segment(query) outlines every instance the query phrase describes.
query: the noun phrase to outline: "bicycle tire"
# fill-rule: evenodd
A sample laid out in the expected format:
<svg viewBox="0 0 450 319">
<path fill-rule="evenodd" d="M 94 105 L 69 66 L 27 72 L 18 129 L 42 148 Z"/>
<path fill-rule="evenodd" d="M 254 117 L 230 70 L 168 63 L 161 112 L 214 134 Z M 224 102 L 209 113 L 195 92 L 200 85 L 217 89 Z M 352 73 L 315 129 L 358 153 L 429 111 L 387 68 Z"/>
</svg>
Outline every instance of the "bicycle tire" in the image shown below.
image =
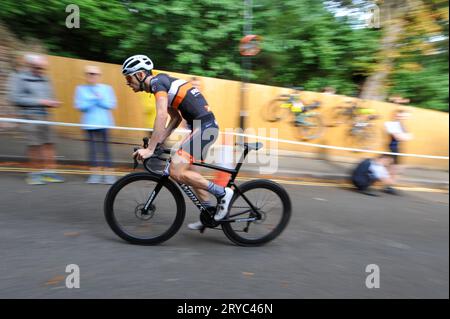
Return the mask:
<svg viewBox="0 0 450 319">
<path fill-rule="evenodd" d="M 165 233 L 162 234 L 153 238 L 139 238 L 131 235 L 120 227 L 114 215 L 114 201 L 117 195 L 123 188 L 131 183 L 138 181 L 153 181 L 157 183 L 161 177 L 142 172 L 138 173 L 132 173 L 125 176 L 120 179 L 114 184 L 110 188 L 105 198 L 104 205 L 104 214 L 108 224 L 115 234 L 124 240 L 133 244 L 144 245 L 155 245 L 166 241 L 175 235 L 182 225 L 184 220 L 186 211 L 184 198 L 179 189 L 172 181 L 166 180 L 163 185 L 172 195 L 176 204 L 177 208 L 176 216 L 172 224 Z"/>
<path fill-rule="evenodd" d="M 254 239 L 248 239 L 241 236 L 232 228 L 231 223 L 222 223 L 222 229 L 229 240 L 240 246 L 259 246 L 268 243 L 278 237 L 287 226 L 291 216 L 291 200 L 286 190 L 280 185 L 272 181 L 260 179 L 261 180 L 254 180 L 243 183 L 239 188 L 242 194 L 251 190 L 263 188 L 274 192 L 280 199 L 283 204 L 283 208 L 282 217 L 279 223 L 272 232 L 260 238 Z M 232 207 L 233 203 L 241 196 L 236 192 L 229 206 Z"/>
</svg>

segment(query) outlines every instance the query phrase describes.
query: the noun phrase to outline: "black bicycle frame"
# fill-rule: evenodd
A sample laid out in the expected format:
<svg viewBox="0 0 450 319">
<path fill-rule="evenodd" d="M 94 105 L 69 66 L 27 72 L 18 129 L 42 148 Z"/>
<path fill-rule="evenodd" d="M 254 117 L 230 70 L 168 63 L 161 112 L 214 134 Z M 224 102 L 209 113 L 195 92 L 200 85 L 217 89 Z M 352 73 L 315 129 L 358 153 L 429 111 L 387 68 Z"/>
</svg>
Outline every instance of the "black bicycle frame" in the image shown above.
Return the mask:
<svg viewBox="0 0 450 319">
<path fill-rule="evenodd" d="M 249 152 L 248 148 L 246 146 L 240 159 L 234 169 L 230 169 L 205 163 L 199 162 L 194 162 L 193 165 L 204 167 L 210 169 L 222 171 L 231 174 L 230 179 L 227 184 L 227 187 L 233 187 L 234 191 L 236 192 L 247 202 L 251 209 L 228 217 L 233 217 L 244 214 L 250 211 L 252 211 L 256 214 L 256 218 L 250 218 L 239 220 L 226 220 L 230 222 L 237 221 L 250 221 L 260 219 L 261 215 L 258 211 L 246 196 L 241 192 L 239 188 L 234 182 L 235 179 L 238 174 L 241 167 L 245 159 Z M 160 180 L 150 195 L 144 207 L 144 210 L 147 211 L 162 188 L 163 184 L 169 177 L 168 170 L 170 166 L 170 159 L 169 159 Z M 191 189 L 188 185 L 181 183 L 176 182 L 179 186 L 187 196 L 194 204 L 198 208 L 201 213 L 209 211 L 202 203 L 197 196 Z M 146 167 L 145 163 L 143 167 Z"/>
</svg>

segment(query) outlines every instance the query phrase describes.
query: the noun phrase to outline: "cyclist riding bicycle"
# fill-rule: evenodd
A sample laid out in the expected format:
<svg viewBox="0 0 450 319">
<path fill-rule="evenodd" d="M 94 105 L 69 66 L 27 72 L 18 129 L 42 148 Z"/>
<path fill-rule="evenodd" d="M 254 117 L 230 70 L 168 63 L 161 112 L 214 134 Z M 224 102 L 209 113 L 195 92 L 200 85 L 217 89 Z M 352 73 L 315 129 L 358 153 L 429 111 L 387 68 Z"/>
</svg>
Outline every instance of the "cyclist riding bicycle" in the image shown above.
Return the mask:
<svg viewBox="0 0 450 319">
<path fill-rule="evenodd" d="M 205 99 L 198 89 L 193 87 L 190 83 L 184 80 L 175 78 L 163 73 L 153 75 L 153 63 L 150 58 L 144 55 L 135 55 L 126 59 L 122 66 L 122 73 L 126 79 L 126 83 L 136 92 L 144 91 L 155 95 L 156 101 L 156 115 L 153 132 L 147 148 L 136 151 L 133 155 L 138 160 L 144 160 L 153 154 L 157 145 L 164 142 L 179 125 L 184 117 L 192 132 L 182 141 L 181 145 L 172 158 L 169 174 L 176 181 L 193 187 L 205 206 L 211 206 L 208 193 L 214 195 L 217 199 L 216 213 L 214 217 L 216 221 L 222 220 L 227 216 L 230 202 L 234 192 L 231 188 L 223 187 L 208 181 L 198 172 L 193 169 L 192 163 L 197 160 L 204 161 L 209 147 L 217 140 L 219 129 L 214 114 L 210 111 Z M 190 229 L 199 230 L 203 228 L 202 221 L 187 225 Z M 170 116 L 170 120 L 166 127 L 168 117 Z"/>
</svg>

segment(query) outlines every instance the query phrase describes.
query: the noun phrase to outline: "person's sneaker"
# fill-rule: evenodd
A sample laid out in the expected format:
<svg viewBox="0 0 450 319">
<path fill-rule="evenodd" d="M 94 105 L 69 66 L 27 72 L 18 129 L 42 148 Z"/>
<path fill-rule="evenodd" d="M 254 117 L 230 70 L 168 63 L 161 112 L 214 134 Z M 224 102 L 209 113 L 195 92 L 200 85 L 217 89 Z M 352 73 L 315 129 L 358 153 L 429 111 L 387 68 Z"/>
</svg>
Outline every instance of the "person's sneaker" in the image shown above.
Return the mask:
<svg viewBox="0 0 450 319">
<path fill-rule="evenodd" d="M 202 222 L 200 221 L 197 222 L 188 224 L 188 228 L 192 230 L 199 230 L 203 228 L 204 226 Z"/>
<path fill-rule="evenodd" d="M 86 182 L 86 183 L 91 184 L 97 184 L 101 183 L 102 179 L 101 181 L 101 176 L 99 175 L 92 174 L 94 175 L 90 175 L 87 181 Z"/>
<path fill-rule="evenodd" d="M 55 173 L 51 172 L 45 172 L 43 173 L 42 174 L 42 180 L 46 182 L 53 183 L 60 183 L 64 182 L 64 178 L 63 178 Z"/>
<path fill-rule="evenodd" d="M 225 190 L 225 195 L 217 200 L 219 201 L 218 202 L 217 211 L 214 217 L 215 221 L 219 221 L 223 219 L 228 215 L 229 207 L 230 202 L 233 197 L 234 191 L 230 188 L 226 187 Z"/>
<path fill-rule="evenodd" d="M 117 180 L 118 179 L 114 176 L 110 175 L 107 175 L 103 176 L 103 183 L 106 184 L 110 185 L 114 184 Z"/>
<path fill-rule="evenodd" d="M 42 180 L 41 175 L 35 174 L 28 174 L 28 177 L 27 175 L 26 180 L 27 184 L 32 185 L 45 185 L 46 183 Z"/>
<path fill-rule="evenodd" d="M 386 187 L 383 189 L 383 193 L 384 192 L 391 195 L 400 195 L 400 194 L 397 190 L 390 186 Z"/>
<path fill-rule="evenodd" d="M 361 190 L 359 192 L 362 194 L 369 196 L 378 197 L 380 196 L 376 193 L 372 191 L 368 190 Z"/>
</svg>

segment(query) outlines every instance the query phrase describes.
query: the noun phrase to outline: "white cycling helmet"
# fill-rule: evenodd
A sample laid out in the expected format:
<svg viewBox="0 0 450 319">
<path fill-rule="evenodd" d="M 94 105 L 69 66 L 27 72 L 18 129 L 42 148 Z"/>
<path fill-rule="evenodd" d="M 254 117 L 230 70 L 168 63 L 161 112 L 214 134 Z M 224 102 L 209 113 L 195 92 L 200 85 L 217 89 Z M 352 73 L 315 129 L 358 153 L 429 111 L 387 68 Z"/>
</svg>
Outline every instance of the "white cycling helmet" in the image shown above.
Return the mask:
<svg viewBox="0 0 450 319">
<path fill-rule="evenodd" d="M 122 66 L 122 74 L 125 75 L 131 75 L 139 71 L 143 70 L 150 71 L 152 70 L 154 65 L 150 58 L 145 55 L 134 55 L 126 59 Z"/>
</svg>

